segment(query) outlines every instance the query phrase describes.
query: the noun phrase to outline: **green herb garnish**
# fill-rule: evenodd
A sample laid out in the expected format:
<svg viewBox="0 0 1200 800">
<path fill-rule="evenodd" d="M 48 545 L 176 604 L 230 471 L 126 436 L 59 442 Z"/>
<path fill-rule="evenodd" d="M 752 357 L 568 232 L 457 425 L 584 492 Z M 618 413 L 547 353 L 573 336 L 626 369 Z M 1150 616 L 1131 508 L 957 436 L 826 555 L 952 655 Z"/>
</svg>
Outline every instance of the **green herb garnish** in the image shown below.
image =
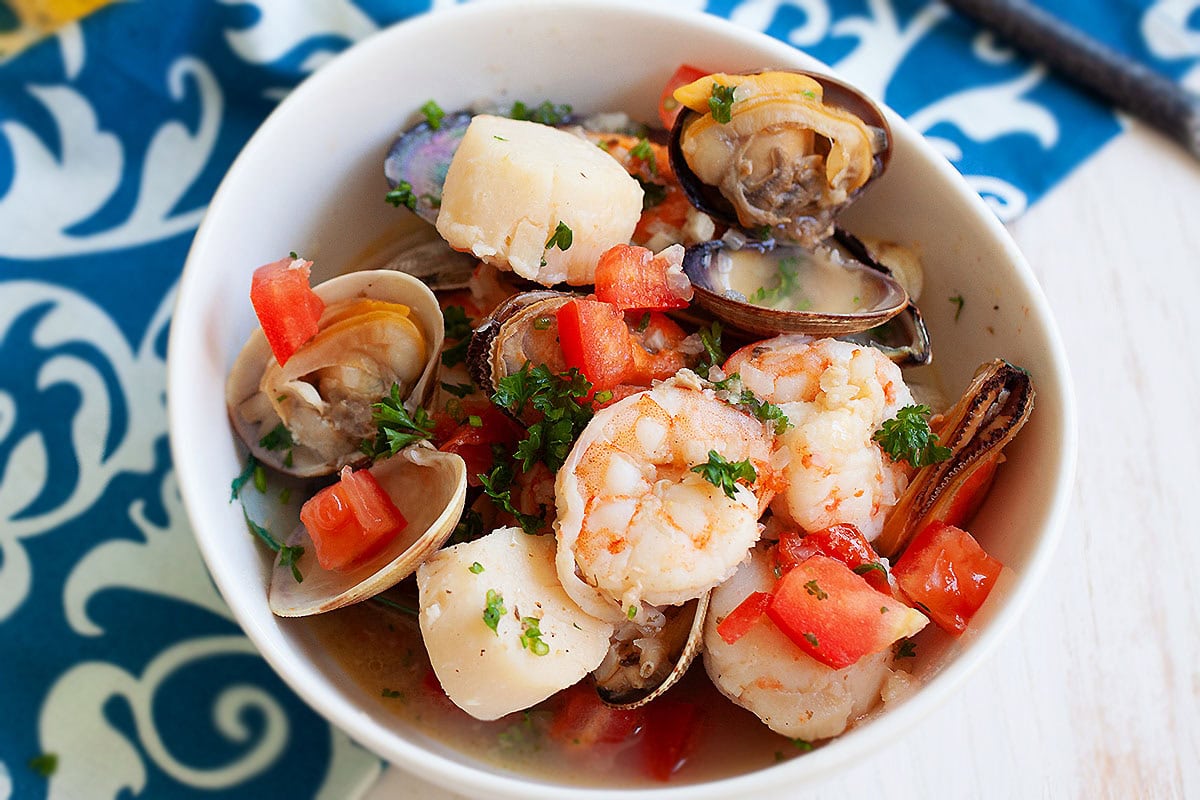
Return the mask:
<svg viewBox="0 0 1200 800">
<path fill-rule="evenodd" d="M 434 100 L 431 99 L 421 106 L 420 110 L 432 130 L 440 130 L 445 113 L 441 108 Z"/>
<path fill-rule="evenodd" d="M 930 408 L 925 405 L 912 405 L 899 409 L 895 418 L 883 422 L 881 428 L 873 434 L 873 438 L 893 461 L 907 460 L 912 466 L 919 468 L 946 460 L 953 454 L 950 448 L 938 444 L 938 436 L 931 431 L 929 424 Z"/>
<path fill-rule="evenodd" d="M 958 321 L 964 306 L 965 300 L 963 296 L 961 294 L 949 297 L 948 300 L 957 306 L 954 318 L 956 322 Z"/>
<path fill-rule="evenodd" d="M 804 633 L 803 635 L 806 640 L 814 647 L 819 647 L 819 643 L 817 637 L 812 633 Z"/>
<path fill-rule="evenodd" d="M 507 611 L 503 603 L 502 595 L 493 589 L 488 589 L 486 596 L 486 604 L 482 616 L 484 623 L 498 635 L 497 625 L 499 621 Z"/>
<path fill-rule="evenodd" d="M 635 329 L 636 332 L 641 333 L 646 331 L 649 325 L 651 319 L 651 315 L 649 311 L 644 312 Z"/>
<path fill-rule="evenodd" d="M 457 384 L 441 382 L 441 386 L 446 392 L 459 398 L 464 398 L 474 393 L 475 387 L 471 384 Z"/>
<path fill-rule="evenodd" d="M 369 599 L 383 606 L 414 617 L 419 617 L 419 610 L 415 608 L 402 604 L 384 597 L 381 595 L 377 595 Z"/>
<path fill-rule="evenodd" d="M 452 545 L 472 541 L 482 536 L 484 527 L 481 514 L 469 508 L 456 525 L 447 544 Z"/>
<path fill-rule="evenodd" d="M 793 745 L 802 752 L 808 752 L 814 749 L 814 745 L 810 742 L 806 740 L 796 738 L 791 740 Z"/>
<path fill-rule="evenodd" d="M 511 465 L 502 461 L 493 468 L 489 475 L 481 474 L 477 476 L 483 486 L 485 494 L 489 497 L 504 511 L 512 515 L 526 534 L 535 534 L 544 524 L 544 520 L 536 516 L 522 513 L 513 504 L 511 494 L 511 485 L 513 478 L 513 471 Z"/>
<path fill-rule="evenodd" d="M 289 567 L 293 577 L 297 583 L 303 583 L 303 576 L 296 563 L 303 555 L 306 549 L 302 546 L 294 546 L 282 545 L 279 550 L 279 565 L 285 567 Z"/>
<path fill-rule="evenodd" d="M 658 171 L 655 152 L 646 138 L 640 138 L 637 144 L 629 150 L 630 154 L 642 161 L 647 165 L 651 174 L 656 175 Z"/>
<path fill-rule="evenodd" d="M 903 639 L 896 652 L 895 658 L 899 659 L 916 657 L 916 652 L 915 643 L 910 639 Z"/>
<path fill-rule="evenodd" d="M 468 568 L 471 573 L 475 574 L 479 574 L 483 572 L 484 568 L 481 563 L 476 561 Z"/>
<path fill-rule="evenodd" d="M 731 119 L 731 108 L 734 101 L 734 87 L 714 83 L 708 103 L 709 108 L 715 121 L 722 124 L 729 123 Z"/>
<path fill-rule="evenodd" d="M 230 502 L 233 502 L 238 497 L 243 486 L 255 476 L 259 463 L 253 455 L 249 455 L 243 471 L 231 482 L 231 489 Z"/>
<path fill-rule="evenodd" d="M 735 499 L 735 487 L 738 482 L 752 484 L 758 477 L 755 469 L 748 459 L 737 462 L 729 462 L 715 450 L 710 450 L 707 463 L 691 467 L 690 471 L 701 475 L 706 481 L 719 488 L 731 499 Z"/>
<path fill-rule="evenodd" d="M 573 232 L 564 222 L 560 220 L 557 225 L 555 230 L 546 242 L 545 247 L 548 250 L 557 247 L 562 251 L 566 251 L 571 247 L 573 240 Z"/>
<path fill-rule="evenodd" d="M 281 548 L 280 542 L 265 528 L 252 520 L 249 516 L 247 511 L 243 509 L 244 518 L 248 528 L 251 533 L 259 538 L 268 548 L 274 552 L 279 552 Z"/>
<path fill-rule="evenodd" d="M 649 181 L 645 181 L 635 176 L 641 186 L 643 193 L 643 212 L 657 206 L 664 202 L 668 194 L 668 187 L 661 184 Z"/>
<path fill-rule="evenodd" d="M 632 620 L 636 618 L 637 612 L 637 606 L 635 605 L 628 606 L 626 614 L 628 619 Z"/>
<path fill-rule="evenodd" d="M 799 278 L 799 259 L 792 257 L 780 259 L 777 265 L 778 281 L 774 287 L 768 289 L 764 286 L 759 288 L 748 298 L 751 303 L 767 306 L 780 302 L 784 302 L 793 296 L 798 288 Z M 812 307 L 811 301 L 802 299 L 798 306 Z M 797 310 L 807 310 L 807 307 L 801 307 Z"/>
<path fill-rule="evenodd" d="M 521 644 L 524 649 L 529 649 L 535 656 L 546 656 L 549 652 L 549 645 L 541 639 L 542 634 L 539 627 L 540 619 L 533 617 L 523 617 L 521 621 L 523 629 L 520 639 Z"/>
<path fill-rule="evenodd" d="M 442 364 L 448 367 L 465 362 L 472 332 L 472 324 L 463 307 L 458 305 L 448 305 L 443 309 L 445 336 L 446 340 L 458 340 L 456 344 L 445 349 L 441 356 Z"/>
<path fill-rule="evenodd" d="M 773 423 L 773 428 L 776 435 L 781 435 L 793 426 L 786 414 L 781 407 L 759 399 L 749 390 L 743 390 L 739 396 L 737 405 L 743 407 L 757 418 L 765 423 Z"/>
<path fill-rule="evenodd" d="M 397 186 L 385 195 L 385 201 L 396 207 L 404 206 L 411 210 L 415 210 L 417 203 L 417 197 L 413 192 L 413 186 L 407 181 L 402 180 L 398 182 Z"/>
<path fill-rule="evenodd" d="M 815 579 L 804 584 L 804 587 L 809 595 L 814 596 L 818 601 L 822 601 L 828 599 L 829 594 L 821 588 Z"/>
<path fill-rule="evenodd" d="M 698 331 L 705 353 L 695 371 L 702 377 L 707 378 L 712 367 L 721 365 L 725 361 L 726 356 L 721 346 L 722 325 L 714 321 L 710 328 L 702 328 Z"/>
<path fill-rule="evenodd" d="M 418 407 L 415 413 L 410 413 L 401 401 L 398 384 L 393 384 L 389 396 L 372 405 L 372 418 L 377 427 L 376 437 L 372 450 L 373 457 L 378 458 L 385 455 L 394 455 L 402 449 L 414 443 L 431 437 L 435 424 L 422 407 Z"/>
<path fill-rule="evenodd" d="M 259 440 L 259 445 L 264 448 L 272 451 L 293 448 L 294 442 L 291 433 L 282 422 L 281 422 Z"/>
<path fill-rule="evenodd" d="M 265 469 L 261 464 L 257 464 L 254 469 L 254 473 L 253 478 L 255 487 L 261 494 L 265 494 L 267 490 L 267 478 Z"/>
<path fill-rule="evenodd" d="M 860 575 L 865 575 L 870 572 L 877 570 L 886 577 L 887 575 L 887 571 L 880 562 L 875 561 L 873 562 L 865 563 L 853 568 L 853 573 Z"/>
<path fill-rule="evenodd" d="M 387 688 L 383 688 L 381 694 L 382 697 L 390 699 L 404 699 L 404 694 L 400 691 Z"/>
<path fill-rule="evenodd" d="M 553 471 L 558 471 L 576 439 L 593 416 L 593 406 L 586 398 L 591 389 L 591 383 L 575 368 L 556 376 L 544 365 L 532 367 L 527 363 L 519 371 L 500 380 L 491 401 L 519 417 L 529 408 L 542 414 L 541 420 L 529 426 L 527 436 L 517 446 L 515 456 L 526 472 L 539 460 Z"/>
<path fill-rule="evenodd" d="M 570 104 L 555 104 L 547 100 L 531 110 L 525 103 L 518 101 L 514 102 L 509 114 L 511 119 L 530 121 L 552 126 L 560 124 L 570 115 L 573 109 Z"/>
</svg>

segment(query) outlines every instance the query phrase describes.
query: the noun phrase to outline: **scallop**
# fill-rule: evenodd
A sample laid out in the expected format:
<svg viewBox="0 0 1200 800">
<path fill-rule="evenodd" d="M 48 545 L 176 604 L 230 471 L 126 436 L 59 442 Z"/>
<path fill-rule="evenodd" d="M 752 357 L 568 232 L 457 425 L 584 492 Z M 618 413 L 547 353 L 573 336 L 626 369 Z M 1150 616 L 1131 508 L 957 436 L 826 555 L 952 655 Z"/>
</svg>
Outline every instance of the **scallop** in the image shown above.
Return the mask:
<svg viewBox="0 0 1200 800">
<path fill-rule="evenodd" d="M 472 120 L 457 149 L 445 177 L 436 228 L 453 248 L 471 253 L 483 261 L 547 286 L 563 282 L 575 285 L 592 284 L 598 256 L 613 245 L 628 243 L 642 212 L 642 192 L 638 183 L 612 158 L 582 138 L 545 125 L 480 114 Z"/>
<path fill-rule="evenodd" d="M 417 580 L 420 597 L 420 627 L 432 667 L 443 689 L 455 704 L 477 719 L 490 720 L 529 707 L 580 680 L 599 665 L 607 651 L 613 626 L 583 612 L 564 592 L 554 571 L 555 545 L 553 537 L 527 535 L 518 528 L 504 528 L 476 540 L 442 550 L 417 569 Z"/>
<path fill-rule="evenodd" d="M 280 367 L 274 357 L 260 328 L 253 332 L 235 362 L 226 386 L 226 399 L 234 429 L 255 457 L 270 467 L 292 475 L 310 477 L 331 474 L 346 465 L 363 462 L 362 442 L 375 434 L 371 406 L 391 393 L 393 385 L 411 411 L 423 402 L 433 384 L 444 334 L 443 317 L 435 295 L 420 280 L 399 271 L 370 270 L 346 274 L 318 285 L 313 289 L 326 305 L 317 334 Z"/>
<path fill-rule="evenodd" d="M 288 546 L 304 548 L 295 565 L 278 557 L 271 575 L 268 604 L 277 616 L 296 617 L 326 612 L 367 599 L 392 587 L 411 574 L 446 542 L 461 516 L 465 502 L 467 484 L 465 463 L 459 455 L 439 452 L 423 441 L 374 464 L 369 471 L 405 517 L 407 524 L 382 552 L 344 571 L 324 570 L 318 564 L 310 535 L 302 523 L 287 540 Z"/>
</svg>

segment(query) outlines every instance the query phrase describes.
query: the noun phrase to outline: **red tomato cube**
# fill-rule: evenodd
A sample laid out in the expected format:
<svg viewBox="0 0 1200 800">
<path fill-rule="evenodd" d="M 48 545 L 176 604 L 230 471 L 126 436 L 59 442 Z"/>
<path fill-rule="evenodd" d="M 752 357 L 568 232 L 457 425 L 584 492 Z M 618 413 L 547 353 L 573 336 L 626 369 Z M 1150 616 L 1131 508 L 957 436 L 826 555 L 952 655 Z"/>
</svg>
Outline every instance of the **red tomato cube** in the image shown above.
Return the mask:
<svg viewBox="0 0 1200 800">
<path fill-rule="evenodd" d="M 601 255 L 595 273 L 595 295 L 598 300 L 609 303 L 622 310 L 658 310 L 688 307 L 693 294 L 691 283 L 682 272 L 682 251 L 678 248 L 656 255 L 647 248 L 619 243 Z"/>
<path fill-rule="evenodd" d="M 1003 567 L 998 560 L 988 555 L 968 532 L 942 522 L 932 522 L 915 536 L 892 571 L 902 591 L 913 601 L 923 607 L 938 626 L 951 633 L 958 634 L 965 630 L 972 617 L 985 601 Z"/>
<path fill-rule="evenodd" d="M 253 274 L 250 297 L 260 324 L 277 362 L 282 366 L 303 345 L 317 334 L 319 321 L 324 309 L 324 302 L 314 293 L 309 284 L 311 262 L 298 259 L 285 258 L 258 268 Z"/>
<path fill-rule="evenodd" d="M 550 736 L 564 745 L 586 750 L 599 743 L 618 744 L 633 736 L 642 726 L 642 709 L 628 710 L 612 708 L 603 703 L 589 682 L 581 682 L 565 691 L 565 702 L 556 712 L 550 728 Z"/>
<path fill-rule="evenodd" d="M 765 613 L 771 600 L 771 595 L 765 592 L 753 592 L 717 625 L 717 633 L 728 644 L 734 644 L 751 629 Z"/>
<path fill-rule="evenodd" d="M 642 751 L 645 767 L 652 778 L 665 782 L 684 765 L 696 743 L 702 709 L 693 703 L 669 699 L 659 698 L 645 707 L 646 716 L 645 729 L 642 740 Z"/>
<path fill-rule="evenodd" d="M 326 570 L 344 570 L 381 551 L 407 525 L 407 521 L 371 473 L 366 470 L 355 472 L 346 466 L 342 471 L 340 481 L 320 491 L 302 506 L 300 518 L 312 540 L 318 562 Z"/>
<path fill-rule="evenodd" d="M 877 553 L 854 524 L 836 524 L 822 530 L 807 534 L 786 531 L 781 535 L 775 550 L 775 562 L 781 571 L 786 571 L 813 555 L 820 554 L 839 560 L 858 574 L 863 576 L 872 587 L 890 596 L 892 592 L 886 573 Z"/>
<path fill-rule="evenodd" d="M 784 574 L 767 609 L 768 616 L 793 642 L 816 660 L 835 669 L 847 667 L 866 655 L 881 651 L 896 641 L 919 631 L 928 622 L 922 614 L 877 591 L 842 562 L 823 555 L 814 555 Z"/>
<path fill-rule="evenodd" d="M 677 89 L 711 73 L 686 64 L 680 66 L 668 80 L 661 94 L 658 110 L 659 115 L 665 129 L 671 130 L 682 107 L 674 98 L 674 91 Z"/>
<path fill-rule="evenodd" d="M 560 343 L 566 364 L 579 370 L 592 384 L 595 391 L 609 390 L 624 382 L 633 365 L 632 350 L 635 344 L 626 325 L 623 314 L 615 307 L 607 303 L 580 298 L 576 298 L 564 304 L 556 313 Z"/>
</svg>

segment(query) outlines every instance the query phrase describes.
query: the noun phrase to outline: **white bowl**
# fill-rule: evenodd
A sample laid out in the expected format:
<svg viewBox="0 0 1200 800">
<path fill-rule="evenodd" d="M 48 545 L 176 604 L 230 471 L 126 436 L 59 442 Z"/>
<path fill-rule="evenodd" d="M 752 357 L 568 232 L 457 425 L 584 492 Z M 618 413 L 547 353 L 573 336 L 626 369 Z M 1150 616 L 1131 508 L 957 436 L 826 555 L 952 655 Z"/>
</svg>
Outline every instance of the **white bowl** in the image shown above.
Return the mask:
<svg viewBox="0 0 1200 800">
<path fill-rule="evenodd" d="M 364 253 L 386 241 L 404 215 L 383 203 L 382 159 L 389 143 L 415 109 L 431 97 L 450 110 L 483 98 L 570 101 L 579 110 L 625 109 L 636 118 L 653 120 L 661 84 L 681 62 L 715 70 L 744 70 L 770 65 L 821 69 L 821 65 L 785 44 L 707 16 L 590 0 L 581 2 L 470 5 L 423 16 L 370 37 L 327 65 L 287 97 L 247 144 L 220 186 L 195 239 L 182 279 L 170 337 L 168 368 L 172 449 L 186 507 L 213 577 L 243 628 L 276 671 L 314 708 L 358 741 L 386 758 L 459 792 L 497 797 L 584 798 L 613 792 L 556 785 L 502 771 L 429 739 L 338 676 L 336 665 L 316 650 L 301 623 L 280 621 L 269 612 L 266 596 L 268 556 L 246 532 L 239 507 L 228 502 L 229 480 L 241 470 L 224 404 L 223 383 L 236 354 L 256 323 L 247 295 L 251 269 L 294 249 L 315 260 L 323 277 L 354 268 Z M 1045 300 L 1028 266 L 997 219 L 950 165 L 897 116 L 889 112 L 896 145 L 890 167 L 846 217 L 852 230 L 918 244 L 927 271 L 922 307 L 933 339 L 937 370 L 950 393 L 961 391 L 977 365 L 1000 355 L 1030 370 L 1039 393 L 1034 416 L 1008 452 L 1009 459 L 971 530 L 1011 570 L 965 636 L 922 652 L 916 668 L 925 683 L 916 696 L 812 753 L 772 767 L 715 782 L 645 792 L 631 789 L 624 796 L 740 796 L 821 776 L 892 740 L 945 698 L 1013 626 L 1049 562 L 1066 509 L 1074 465 L 1076 423 L 1064 352 Z M 948 297 L 962 293 L 968 300 L 958 321 Z"/>
</svg>

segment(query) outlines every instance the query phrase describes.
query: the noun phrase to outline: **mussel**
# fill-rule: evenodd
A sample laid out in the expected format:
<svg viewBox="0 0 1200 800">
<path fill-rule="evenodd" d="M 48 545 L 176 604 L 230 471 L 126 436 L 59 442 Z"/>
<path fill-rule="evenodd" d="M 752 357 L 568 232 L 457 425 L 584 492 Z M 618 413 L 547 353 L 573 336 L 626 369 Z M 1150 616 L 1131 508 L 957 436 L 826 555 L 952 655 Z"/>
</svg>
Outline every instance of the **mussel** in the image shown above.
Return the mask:
<svg viewBox="0 0 1200 800">
<path fill-rule="evenodd" d="M 419 280 L 402 272 L 370 270 L 346 274 L 320 284 L 313 289 L 326 304 L 317 335 L 302 347 L 282 366 L 276 361 L 261 329 L 255 329 L 235 362 L 227 382 L 226 399 L 234 429 L 256 458 L 274 469 L 300 477 L 327 475 L 364 459 L 361 443 L 375 434 L 371 405 L 389 394 L 394 384 L 410 410 L 423 403 L 433 383 L 444 335 L 443 317 L 435 295 Z"/>
<path fill-rule="evenodd" d="M 644 609 L 643 615 L 648 621 L 624 621 L 614 632 L 607 657 L 592 673 L 598 694 L 603 702 L 615 708 L 633 709 L 643 706 L 661 695 L 682 678 L 702 648 L 704 629 L 711 592 L 680 606 L 669 606 L 658 609 Z"/>
<path fill-rule="evenodd" d="M 292 617 L 322 613 L 367 599 L 399 583 L 445 543 L 453 531 L 463 511 L 467 486 L 465 461 L 458 455 L 440 452 L 423 441 L 374 464 L 370 469 L 373 476 L 399 509 L 403 510 L 407 524 L 381 553 L 346 571 L 323 570 L 318 566 L 309 534 L 301 523 L 286 543 L 291 547 L 303 547 L 303 554 L 293 563 L 302 580 L 297 580 L 291 561 L 284 563 L 278 557 L 271 576 L 268 604 L 277 616 Z"/>
<path fill-rule="evenodd" d="M 713 74 L 677 90 L 674 96 L 684 108 L 672 130 L 669 153 L 672 167 L 691 203 L 715 218 L 751 230 L 768 230 L 773 237 L 811 246 L 831 235 L 835 217 L 884 171 L 890 155 L 890 129 L 881 111 L 858 91 L 828 76 L 802 72 L 769 71 L 750 74 Z"/>
<path fill-rule="evenodd" d="M 384 161 L 384 173 L 391 189 L 400 191 L 397 202 L 408 207 L 421 218 L 432 224 L 436 223 L 447 170 L 473 116 L 472 112 L 460 111 L 444 115 L 435 127 L 427 120 L 408 129 L 393 142 Z"/>
<path fill-rule="evenodd" d="M 846 336 L 880 326 L 904 311 L 910 302 L 906 290 L 890 275 L 870 268 L 828 243 L 804 247 L 782 244 L 773 240 L 740 242 L 727 237 L 688 248 L 683 268 L 695 288 L 698 302 L 720 319 L 738 329 L 757 334 L 800 333 L 827 336 Z"/>
<path fill-rule="evenodd" d="M 920 468 L 894 508 L 874 544 L 878 552 L 889 557 L 899 554 L 911 539 L 930 522 L 939 521 L 958 526 L 966 521 L 986 494 L 998 465 L 1003 461 L 1003 449 L 1017 434 L 1032 412 L 1035 394 L 1029 373 L 1005 361 L 997 359 L 981 367 L 962 397 L 934 428 L 942 444 L 952 451 L 945 461 Z"/>
</svg>

